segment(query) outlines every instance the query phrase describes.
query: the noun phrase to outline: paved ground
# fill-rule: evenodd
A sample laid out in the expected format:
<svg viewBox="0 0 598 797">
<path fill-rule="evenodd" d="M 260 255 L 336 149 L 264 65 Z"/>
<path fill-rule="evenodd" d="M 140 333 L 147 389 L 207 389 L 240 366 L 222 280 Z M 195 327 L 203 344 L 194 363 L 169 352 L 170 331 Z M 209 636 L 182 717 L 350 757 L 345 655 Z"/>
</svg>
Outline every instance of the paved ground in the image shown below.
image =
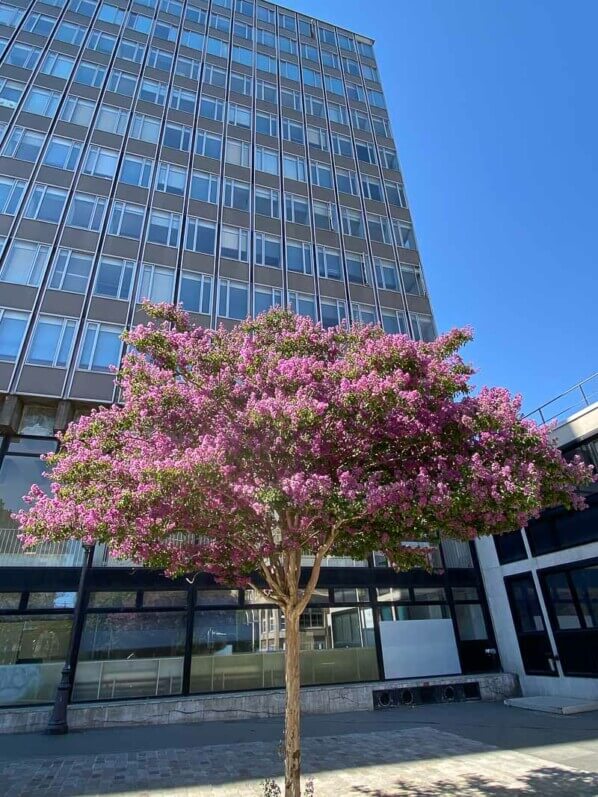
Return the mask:
<svg viewBox="0 0 598 797">
<path fill-rule="evenodd" d="M 598 797 L 598 713 L 567 717 L 538 714 L 493 704 L 454 704 L 375 712 L 305 717 L 303 731 L 304 774 L 313 777 L 316 797 L 530 797 Z M 102 795 L 116 797 L 262 797 L 264 777 L 280 777 L 283 767 L 277 752 L 281 729 L 280 720 L 249 721 L 75 732 L 63 738 L 40 735 L 0 736 L 0 794 L 4 797 Z"/>
</svg>

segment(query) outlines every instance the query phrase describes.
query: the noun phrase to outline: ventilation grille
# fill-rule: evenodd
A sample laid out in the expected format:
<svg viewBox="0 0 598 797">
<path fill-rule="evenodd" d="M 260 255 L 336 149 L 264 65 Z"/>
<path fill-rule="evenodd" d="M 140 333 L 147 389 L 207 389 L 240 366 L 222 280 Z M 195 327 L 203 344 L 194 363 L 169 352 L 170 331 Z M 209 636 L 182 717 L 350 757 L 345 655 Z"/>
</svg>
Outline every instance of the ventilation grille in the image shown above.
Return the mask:
<svg viewBox="0 0 598 797">
<path fill-rule="evenodd" d="M 471 682 L 469 683 L 458 683 L 433 686 L 421 686 L 405 687 L 373 691 L 373 697 L 374 709 L 378 710 L 401 707 L 437 703 L 444 703 L 461 702 L 481 699 L 479 682 Z"/>
</svg>

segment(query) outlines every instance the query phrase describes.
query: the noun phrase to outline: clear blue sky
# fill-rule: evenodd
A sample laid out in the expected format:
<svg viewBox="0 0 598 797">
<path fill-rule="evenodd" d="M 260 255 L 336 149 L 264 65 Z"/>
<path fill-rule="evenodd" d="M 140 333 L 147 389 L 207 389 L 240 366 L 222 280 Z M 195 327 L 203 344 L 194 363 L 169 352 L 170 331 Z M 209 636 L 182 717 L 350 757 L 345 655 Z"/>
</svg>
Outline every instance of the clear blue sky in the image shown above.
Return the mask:
<svg viewBox="0 0 598 797">
<path fill-rule="evenodd" d="M 499 384 L 522 394 L 529 411 L 598 369 L 596 353 L 598 206 L 597 0 L 574 0 L 570 4 L 548 0 L 287 0 L 286 6 L 373 37 L 436 318 L 440 330 L 471 323 L 477 338 L 466 352 L 479 370 L 475 383 Z"/>
</svg>

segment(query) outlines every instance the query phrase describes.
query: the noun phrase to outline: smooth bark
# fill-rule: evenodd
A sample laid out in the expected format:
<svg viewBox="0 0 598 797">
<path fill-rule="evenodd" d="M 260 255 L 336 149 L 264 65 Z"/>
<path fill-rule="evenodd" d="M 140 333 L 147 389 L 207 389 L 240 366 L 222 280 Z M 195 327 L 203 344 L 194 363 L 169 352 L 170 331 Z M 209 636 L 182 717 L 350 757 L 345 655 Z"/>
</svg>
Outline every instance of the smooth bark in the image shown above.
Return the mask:
<svg viewBox="0 0 598 797">
<path fill-rule="evenodd" d="M 300 613 L 295 608 L 286 611 L 285 616 L 286 641 L 285 658 L 285 684 L 286 690 L 284 747 L 285 757 L 285 797 L 300 797 L 301 793 L 300 780 L 301 769 L 300 706 L 300 635 L 299 631 Z"/>
</svg>

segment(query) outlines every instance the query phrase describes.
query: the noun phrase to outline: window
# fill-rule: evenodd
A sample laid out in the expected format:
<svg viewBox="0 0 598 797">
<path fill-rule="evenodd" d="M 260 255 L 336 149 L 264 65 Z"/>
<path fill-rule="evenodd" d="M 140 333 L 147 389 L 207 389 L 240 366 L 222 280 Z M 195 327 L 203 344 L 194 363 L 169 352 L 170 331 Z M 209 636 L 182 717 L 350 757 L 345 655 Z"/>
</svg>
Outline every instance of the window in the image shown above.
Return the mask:
<svg viewBox="0 0 598 797">
<path fill-rule="evenodd" d="M 160 10 L 166 13 L 168 13 L 174 16 L 179 17 L 181 16 L 183 8 L 183 4 L 177 0 L 161 0 L 160 6 Z M 194 9 L 197 11 L 201 11 L 201 9 Z M 193 10 L 192 6 L 189 10 Z"/>
<path fill-rule="evenodd" d="M 341 280 L 341 256 L 339 250 L 321 246 L 317 246 L 316 250 L 317 254 L 318 272 L 320 277 L 337 280 Z"/>
<path fill-rule="evenodd" d="M 125 14 L 124 10 L 113 5 L 105 3 L 102 3 L 97 18 L 105 22 L 111 23 L 120 26 L 124 20 Z"/>
<path fill-rule="evenodd" d="M 56 136 L 52 136 L 50 140 L 43 159 L 43 164 L 49 166 L 69 171 L 73 171 L 78 161 L 82 147 L 82 142 Z"/>
<path fill-rule="evenodd" d="M 353 149 L 351 139 L 333 132 L 332 137 L 333 152 L 337 155 L 353 158 Z"/>
<path fill-rule="evenodd" d="M 256 63 L 257 69 L 273 74 L 277 74 L 277 62 L 276 58 L 259 52 L 256 55 Z M 260 32 L 258 29 L 258 35 Z"/>
<path fill-rule="evenodd" d="M 120 135 L 124 135 L 127 125 L 129 117 L 129 111 L 125 109 L 102 104 L 100 107 L 96 121 L 96 128 L 103 131 Z"/>
<path fill-rule="evenodd" d="M 274 175 L 279 175 L 279 156 L 277 151 L 258 145 L 257 144 L 255 152 L 255 170 L 262 171 Z"/>
<path fill-rule="evenodd" d="M 108 79 L 108 91 L 112 91 L 116 94 L 122 94 L 126 97 L 132 97 L 137 87 L 138 79 L 136 75 L 133 75 L 129 72 L 123 72 L 119 69 L 116 69 L 110 73 L 110 77 Z"/>
<path fill-rule="evenodd" d="M 28 313 L 9 310 L 5 308 L 0 307 L 0 361 L 15 362 L 19 354 L 29 317 Z"/>
<path fill-rule="evenodd" d="M 226 147 L 225 162 L 245 167 L 249 167 L 250 163 L 250 144 L 247 142 L 231 138 L 227 138 Z"/>
<path fill-rule="evenodd" d="M 286 118 L 282 118 L 282 133 L 283 139 L 297 143 L 304 144 L 304 136 L 302 124 Z"/>
<path fill-rule="evenodd" d="M 409 265 L 401 264 L 400 269 L 406 294 L 417 295 L 423 296 L 426 292 L 421 271 L 418 267 Z"/>
<path fill-rule="evenodd" d="M 23 93 L 25 86 L 24 84 L 14 81 L 0 78 L 0 102 L 1 106 L 15 109 Z M 43 92 L 50 95 L 54 92 Z"/>
<path fill-rule="evenodd" d="M 127 20 L 126 27 L 143 34 L 149 35 L 152 25 L 152 19 L 147 16 L 133 12 L 130 12 Z"/>
<path fill-rule="evenodd" d="M 374 145 L 369 142 L 355 140 L 355 147 L 358 160 L 367 163 L 372 164 L 376 164 L 376 154 Z"/>
<path fill-rule="evenodd" d="M 275 115 L 258 111 L 256 113 L 256 132 L 274 137 L 278 137 L 278 119 Z"/>
<path fill-rule="evenodd" d="M 236 12 L 243 14 L 250 17 L 253 17 L 253 3 L 248 0 L 235 0 L 235 8 Z"/>
<path fill-rule="evenodd" d="M 5 63 L 14 66 L 26 69 L 33 70 L 37 64 L 42 50 L 33 46 L 17 42 L 12 45 L 6 54 Z"/>
<path fill-rule="evenodd" d="M 130 136 L 150 143 L 157 143 L 160 133 L 160 120 L 154 117 L 143 114 L 135 114 L 131 128 Z"/>
<path fill-rule="evenodd" d="M 315 27 L 312 22 L 304 19 L 299 19 L 299 31 L 301 35 L 310 38 L 315 38 Z"/>
<path fill-rule="evenodd" d="M 165 126 L 163 145 L 164 146 L 186 152 L 190 151 L 192 133 L 191 128 L 183 125 L 168 122 Z"/>
<path fill-rule="evenodd" d="M 146 211 L 144 207 L 131 203 L 119 201 L 114 201 L 108 229 L 108 233 L 138 240 L 141 238 L 141 234 Z"/>
<path fill-rule="evenodd" d="M 256 30 L 256 41 L 257 43 L 271 48 L 276 50 L 276 38 L 273 32 L 258 27 Z M 276 63 L 274 63 L 274 68 L 268 71 L 276 72 Z M 260 53 L 258 53 L 258 68 L 264 68 L 259 66 L 259 59 Z"/>
<path fill-rule="evenodd" d="M 365 79 L 376 82 L 380 82 L 379 74 L 377 68 L 373 66 L 365 64 L 362 64 L 362 69 L 363 75 Z M 383 105 L 379 107 L 384 107 Z"/>
<path fill-rule="evenodd" d="M 222 144 L 222 139 L 221 137 L 203 130 L 197 130 L 196 135 L 195 152 L 199 155 L 216 159 L 220 159 Z"/>
<path fill-rule="evenodd" d="M 207 37 L 207 52 L 212 55 L 223 58 L 224 59 L 228 58 L 228 44 L 222 40 L 211 36 Z"/>
<path fill-rule="evenodd" d="M 181 44 L 190 48 L 196 51 L 203 51 L 205 40 L 205 36 L 199 32 L 186 29 L 184 29 L 181 36 Z M 175 39 L 176 37 L 176 31 L 175 33 Z"/>
<path fill-rule="evenodd" d="M 350 208 L 342 207 L 340 208 L 341 224 L 342 230 L 344 234 L 363 238 L 365 235 L 365 230 L 363 221 L 363 217 L 361 212 Z"/>
<path fill-rule="evenodd" d="M 362 112 L 355 109 L 351 109 L 351 116 L 353 125 L 357 130 L 369 132 L 371 131 L 371 127 L 368 115 Z"/>
<path fill-rule="evenodd" d="M 183 271 L 181 277 L 181 282 L 179 292 L 179 300 L 183 305 L 184 309 L 191 312 L 210 314 L 212 278 L 210 276 L 190 271 Z"/>
<path fill-rule="evenodd" d="M 379 258 L 374 258 L 374 263 L 376 278 L 379 288 L 387 290 L 398 291 L 399 289 L 399 282 L 397 268 L 395 262 Z"/>
<path fill-rule="evenodd" d="M 331 203 L 317 200 L 313 202 L 314 218 L 314 223 L 316 228 L 332 231 L 338 231 L 338 218 L 336 205 Z"/>
<path fill-rule="evenodd" d="M 75 25 L 74 22 L 61 22 L 56 33 L 56 37 L 59 41 L 77 45 L 81 44 L 81 43 L 85 37 L 85 28 L 81 25 Z"/>
<path fill-rule="evenodd" d="M 148 242 L 166 246 L 177 247 L 179 242 L 181 222 L 181 216 L 179 213 L 156 210 L 152 210 L 150 216 L 147 237 Z"/>
<path fill-rule="evenodd" d="M 55 115 L 61 97 L 61 93 L 35 87 L 30 90 L 23 107 L 25 111 L 43 116 L 47 116 L 51 117 Z"/>
<path fill-rule="evenodd" d="M 353 52 L 355 52 L 355 40 L 345 34 L 337 33 L 338 44 L 341 49 Z"/>
<path fill-rule="evenodd" d="M 251 110 L 243 106 L 233 103 L 229 103 L 228 108 L 228 123 L 234 125 L 245 128 L 251 128 Z"/>
<path fill-rule="evenodd" d="M 96 146 L 92 146 L 89 150 L 83 169 L 83 173 L 104 178 L 113 178 L 116 172 L 118 161 L 118 153 L 114 151 Z"/>
<path fill-rule="evenodd" d="M 375 201 L 383 202 L 383 197 L 381 182 L 377 178 L 367 175 L 363 175 L 361 181 L 363 193 L 365 197 Z"/>
<path fill-rule="evenodd" d="M 390 170 L 399 170 L 399 166 L 396 151 L 390 149 L 384 148 L 380 148 L 380 152 L 382 163 L 384 167 Z"/>
<path fill-rule="evenodd" d="M 35 286 L 39 285 L 47 264 L 50 252 L 50 247 L 41 244 L 15 239 L 10 246 L 5 260 L 0 271 L 0 281 L 17 284 Z"/>
<path fill-rule="evenodd" d="M 327 329 L 331 327 L 340 325 L 342 321 L 346 319 L 346 306 L 345 301 L 325 298 L 321 298 L 321 307 L 322 325 Z"/>
<path fill-rule="evenodd" d="M 256 99 L 277 105 L 278 99 L 276 86 L 262 79 L 258 79 L 256 82 L 256 88 L 255 93 Z"/>
<path fill-rule="evenodd" d="M 358 41 L 357 43 L 360 54 L 366 57 L 374 59 L 374 52 L 373 48 L 371 44 L 363 41 Z"/>
<path fill-rule="evenodd" d="M 40 184 L 36 184 L 33 189 L 25 210 L 25 217 L 42 221 L 58 223 L 62 215 L 68 194 L 66 190 L 56 188 Z"/>
<path fill-rule="evenodd" d="M 203 96 L 200 101 L 199 110 L 199 116 L 217 121 L 223 121 L 224 105 L 222 101 L 208 96 Z"/>
<path fill-rule="evenodd" d="M 281 106 L 291 108 L 296 111 L 301 112 L 302 102 L 302 96 L 300 92 L 289 89 L 281 89 Z"/>
<path fill-rule="evenodd" d="M 312 147 L 324 151 L 329 151 L 327 130 L 317 127 L 307 126 L 307 138 L 308 144 Z"/>
<path fill-rule="evenodd" d="M 222 87 L 226 87 L 226 71 L 211 64 L 205 64 L 203 79 L 204 83 L 215 86 Z"/>
<path fill-rule="evenodd" d="M 316 311 L 315 298 L 313 295 L 301 293 L 293 291 L 289 291 L 288 296 L 288 305 L 291 310 L 297 314 L 310 317 L 312 320 L 316 321 Z"/>
<path fill-rule="evenodd" d="M 93 294 L 100 296 L 129 301 L 132 282 L 132 278 L 135 265 L 133 261 L 118 258 L 102 256 L 100 259 Z"/>
<path fill-rule="evenodd" d="M 191 58 L 184 56 L 178 55 L 175 61 L 175 74 L 191 79 L 196 80 L 199 78 L 200 66 L 200 62 L 196 59 Z M 206 64 L 204 75 L 205 75 L 205 82 L 215 85 L 225 86 L 225 73 L 218 68 L 211 65 Z M 216 74 L 221 74 L 222 82 L 217 82 Z"/>
<path fill-rule="evenodd" d="M 362 253 L 346 252 L 345 258 L 346 262 L 347 272 L 348 279 L 350 283 L 359 284 L 366 284 L 369 282 L 368 277 L 368 264 L 366 255 Z"/>
<path fill-rule="evenodd" d="M 256 286 L 254 290 L 254 309 L 253 313 L 254 317 L 262 313 L 266 312 L 271 308 L 277 306 L 282 306 L 282 289 L 263 286 Z"/>
<path fill-rule="evenodd" d="M 237 209 L 238 210 L 249 211 L 250 207 L 250 184 L 230 178 L 225 178 L 224 183 L 224 206 Z"/>
<path fill-rule="evenodd" d="M 257 8 L 257 19 L 261 21 L 266 22 L 273 25 L 275 24 L 275 9 L 264 6 L 258 3 Z"/>
<path fill-rule="evenodd" d="M 62 108 L 60 116 L 61 120 L 86 127 L 90 125 L 96 107 L 96 103 L 86 99 L 76 96 L 68 95 Z"/>
<path fill-rule="evenodd" d="M 287 222 L 292 222 L 298 224 L 309 225 L 309 204 L 307 198 L 287 193 L 285 196 L 285 217 Z"/>
<path fill-rule="evenodd" d="M 34 33 L 38 36 L 49 36 L 56 22 L 56 17 L 48 17 L 44 14 L 30 14 L 27 18 L 27 20 L 23 26 L 23 30 L 25 30 L 29 33 Z"/>
<path fill-rule="evenodd" d="M 372 240 L 388 244 L 392 243 L 390 231 L 390 227 L 388 218 L 374 214 L 367 214 L 368 228 L 369 228 L 370 236 Z"/>
<path fill-rule="evenodd" d="M 93 261 L 92 256 L 84 253 L 65 248 L 60 248 L 55 259 L 48 288 L 82 294 L 86 292 Z"/>
<path fill-rule="evenodd" d="M 294 63 L 282 60 L 280 62 L 280 76 L 287 79 L 298 82 L 300 78 L 299 69 L 298 65 Z"/>
<path fill-rule="evenodd" d="M 185 11 L 185 19 L 189 21 L 195 22 L 202 25 L 205 24 L 207 14 L 205 10 L 189 4 Z M 218 5 L 225 5 L 221 1 Z"/>
<path fill-rule="evenodd" d="M 228 35 L 230 32 L 230 25 L 231 21 L 230 18 L 219 14 L 212 13 L 210 16 L 210 21 L 209 25 L 212 29 L 220 31 Z"/>
<path fill-rule="evenodd" d="M 326 28 L 320 25 L 318 30 L 319 32 L 319 37 L 321 42 L 329 45 L 336 46 L 336 39 L 334 31 Z"/>
<path fill-rule="evenodd" d="M 294 16 L 279 11 L 279 23 L 280 27 L 286 30 L 296 33 L 296 24 Z"/>
<path fill-rule="evenodd" d="M 185 248 L 191 251 L 212 255 L 215 253 L 216 228 L 216 223 L 197 218 L 189 217 L 187 220 L 185 243 Z"/>
<path fill-rule="evenodd" d="M 360 71 L 358 62 L 353 59 L 344 57 L 342 60 L 343 68 L 344 72 L 350 75 L 360 77 Z"/>
<path fill-rule="evenodd" d="M 141 63 L 146 48 L 142 43 L 127 39 L 122 39 L 119 45 L 117 52 L 117 57 L 136 63 Z"/>
<path fill-rule="evenodd" d="M 311 61 L 315 63 L 319 63 L 318 49 L 314 46 L 308 44 L 302 43 L 301 46 L 301 53 L 304 60 Z"/>
<path fill-rule="evenodd" d="M 376 324 L 377 322 L 375 306 L 357 303 L 352 303 L 352 312 L 354 321 L 363 324 Z"/>
<path fill-rule="evenodd" d="M 385 98 L 382 92 L 377 90 L 369 89 L 368 88 L 367 93 L 369 104 L 377 108 L 386 108 Z"/>
<path fill-rule="evenodd" d="M 14 215 L 19 207 L 27 183 L 24 181 L 6 177 L 0 177 L 0 214 Z"/>
<path fill-rule="evenodd" d="M 220 256 L 222 257 L 245 262 L 248 260 L 248 230 L 235 227 L 223 226 L 221 230 L 220 249 Z"/>
<path fill-rule="evenodd" d="M 21 21 L 25 13 L 25 10 L 20 8 L 14 7 L 4 2 L 0 4 L 0 24 L 1 24 L 7 27 L 16 28 Z"/>
<path fill-rule="evenodd" d="M 214 174 L 195 170 L 192 174 L 191 185 L 191 190 L 190 194 L 192 198 L 214 204 L 218 202 L 219 188 L 219 177 Z"/>
<path fill-rule="evenodd" d="M 235 72 L 231 72 L 230 83 L 230 90 L 243 95 L 251 97 L 253 88 L 253 82 L 250 76 Z"/>
<path fill-rule="evenodd" d="M 331 102 L 328 105 L 328 117 L 330 121 L 339 124 L 348 125 L 348 118 L 346 106 Z"/>
<path fill-rule="evenodd" d="M 357 175 L 355 171 L 344 169 L 336 168 L 337 185 L 339 192 L 354 195 L 358 195 L 358 184 Z"/>
<path fill-rule="evenodd" d="M 29 348 L 26 360 L 28 364 L 56 367 L 66 367 L 70 359 L 76 326 L 76 320 L 72 319 L 40 314 L 37 320 Z"/>
<path fill-rule="evenodd" d="M 109 372 L 113 366 L 117 366 L 120 359 L 121 345 L 120 336 L 122 332 L 122 328 L 107 324 L 92 322 L 87 322 L 77 368 L 98 372 Z"/>
<path fill-rule="evenodd" d="M 181 196 L 184 196 L 185 191 L 187 172 L 185 168 L 161 161 L 158 168 L 158 173 L 156 186 L 156 190 Z"/>
<path fill-rule="evenodd" d="M 116 37 L 102 31 L 92 30 L 91 34 L 87 42 L 86 46 L 88 49 L 106 54 L 111 54 L 116 44 Z"/>
<path fill-rule="evenodd" d="M 322 54 L 322 61 L 325 66 L 331 67 L 335 69 L 340 69 L 340 65 L 338 56 L 334 53 L 323 49 Z"/>
<path fill-rule="evenodd" d="M 167 72 L 171 71 L 173 63 L 173 53 L 161 49 L 156 47 L 152 47 L 149 52 L 147 64 L 150 67 Z"/>
<path fill-rule="evenodd" d="M 299 156 L 287 155 L 283 155 L 283 174 L 285 178 L 303 182 L 306 182 L 306 169 L 305 160 Z"/>
<path fill-rule="evenodd" d="M 256 231 L 255 236 L 255 263 L 259 265 L 280 268 L 281 266 L 281 239 L 277 236 L 267 235 Z"/>
<path fill-rule="evenodd" d="M 312 247 L 310 243 L 292 240 L 287 240 L 286 249 L 286 260 L 287 268 L 292 271 L 312 275 Z"/>
<path fill-rule="evenodd" d="M 107 71 L 106 67 L 90 62 L 82 61 L 79 65 L 75 74 L 74 82 L 93 87 L 99 88 L 103 83 Z"/>
<path fill-rule="evenodd" d="M 20 127 L 14 127 L 2 149 L 3 156 L 31 162 L 36 161 L 44 141 L 44 136 L 37 132 Z"/>
<path fill-rule="evenodd" d="M 436 336 L 432 317 L 427 315 L 416 313 L 411 313 L 410 316 L 414 338 L 421 341 L 430 342 L 434 340 Z"/>
<path fill-rule="evenodd" d="M 400 207 L 405 208 L 407 207 L 406 199 L 403 187 L 401 184 L 394 182 L 386 182 L 385 184 L 387 197 L 390 204 Z"/>
<path fill-rule="evenodd" d="M 157 105 L 164 106 L 167 89 L 166 84 L 145 78 L 142 80 L 139 92 L 139 99 L 156 104 Z"/>
<path fill-rule="evenodd" d="M 248 284 L 241 282 L 224 279 L 219 280 L 218 303 L 218 314 L 223 317 L 241 320 L 245 319 L 248 314 Z"/>
<path fill-rule="evenodd" d="M 351 100 L 362 102 L 365 102 L 365 92 L 362 85 L 346 80 L 347 93 L 347 97 Z"/>
<path fill-rule="evenodd" d="M 138 302 L 146 300 L 154 302 L 172 302 L 173 298 L 175 270 L 172 268 L 163 267 L 151 264 L 143 264 L 142 272 L 138 295 Z"/>
<path fill-rule="evenodd" d="M 393 219 L 393 227 L 397 245 L 404 248 L 411 249 L 416 249 L 414 234 L 412 225 L 407 222 L 405 222 Z"/>
<path fill-rule="evenodd" d="M 384 331 L 390 334 L 407 334 L 407 326 L 405 316 L 403 312 L 394 310 L 382 309 L 382 324 Z"/>
<path fill-rule="evenodd" d="M 119 177 L 119 182 L 144 188 L 148 188 L 150 184 L 153 168 L 153 160 L 130 154 L 126 154 L 123 160 Z"/>
<path fill-rule="evenodd" d="M 319 162 L 312 161 L 310 167 L 310 171 L 312 183 L 314 185 L 325 188 L 333 188 L 332 173 L 330 166 Z"/>
<path fill-rule="evenodd" d="M 247 48 L 237 45 L 233 45 L 232 52 L 232 62 L 241 64 L 252 68 L 253 62 L 253 51 Z"/>
<path fill-rule="evenodd" d="M 274 189 L 256 186 L 254 194 L 255 198 L 255 213 L 261 215 L 272 218 L 279 218 L 280 214 L 280 207 L 279 192 Z"/>
<path fill-rule="evenodd" d="M 306 114 L 323 119 L 325 118 L 325 107 L 323 101 L 306 93 L 304 96 Z"/>
<path fill-rule="evenodd" d="M 344 88 L 342 79 L 340 78 L 325 74 L 324 79 L 326 89 L 332 93 L 340 95 L 344 95 Z"/>
<path fill-rule="evenodd" d="M 106 197 L 101 197 L 89 195 L 81 193 L 75 193 L 72 199 L 66 221 L 67 225 L 92 231 L 99 231 L 103 221 L 107 206 L 108 201 Z"/>
<path fill-rule="evenodd" d="M 375 133 L 384 137 L 392 138 L 392 133 L 389 120 L 382 117 L 372 116 L 372 122 Z"/>
</svg>

